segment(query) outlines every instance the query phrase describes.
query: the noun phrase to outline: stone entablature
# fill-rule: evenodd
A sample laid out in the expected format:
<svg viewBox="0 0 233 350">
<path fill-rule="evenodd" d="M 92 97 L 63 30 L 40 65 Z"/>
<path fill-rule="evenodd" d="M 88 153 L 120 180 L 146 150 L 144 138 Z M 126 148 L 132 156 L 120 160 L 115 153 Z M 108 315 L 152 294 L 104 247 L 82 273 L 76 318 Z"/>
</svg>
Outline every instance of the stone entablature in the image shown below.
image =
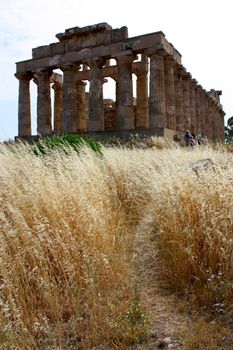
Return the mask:
<svg viewBox="0 0 233 350">
<path fill-rule="evenodd" d="M 211 139 L 220 141 L 224 139 L 224 115 L 219 97 L 222 91 L 211 90 L 207 93 L 182 65 L 180 53 L 166 39 L 162 31 L 129 38 L 127 26 L 115 30 L 105 22 L 91 26 L 70 28 L 56 35 L 59 42 L 32 49 L 32 59 L 16 63 L 17 71 L 15 75 L 19 80 L 19 137 L 31 136 L 30 79 L 37 84 L 38 91 L 37 106 L 37 128 L 38 134 L 43 136 L 52 134 L 52 124 L 57 134 L 114 130 L 152 129 L 157 130 L 158 128 L 172 130 L 168 134 L 182 134 L 187 129 L 194 133 L 200 133 Z M 116 100 L 110 104 L 104 103 L 103 96 L 103 84 L 107 83 L 106 77 L 110 77 L 116 81 Z M 51 86 L 54 91 L 54 123 L 52 123 L 51 100 Z M 133 96 L 133 74 L 136 74 L 136 105 Z M 87 94 L 85 80 L 91 83 Z M 52 72 L 56 69 L 61 69 L 63 75 Z M 116 64 L 111 64 L 111 59 L 115 60 Z"/>
</svg>

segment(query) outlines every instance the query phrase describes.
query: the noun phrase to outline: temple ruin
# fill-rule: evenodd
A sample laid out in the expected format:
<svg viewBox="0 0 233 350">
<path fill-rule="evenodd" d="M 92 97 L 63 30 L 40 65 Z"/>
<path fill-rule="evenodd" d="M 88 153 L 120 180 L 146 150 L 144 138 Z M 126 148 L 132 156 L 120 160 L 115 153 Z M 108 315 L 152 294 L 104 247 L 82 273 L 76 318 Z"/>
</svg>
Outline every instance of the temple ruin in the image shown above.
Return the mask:
<svg viewBox="0 0 233 350">
<path fill-rule="evenodd" d="M 187 130 L 195 134 L 199 133 L 214 141 L 224 141 L 224 112 L 220 103 L 221 91 L 212 90 L 206 91 L 191 75 L 181 63 L 181 55 L 165 37 L 161 31 L 129 38 L 127 26 L 115 30 L 105 22 L 91 26 L 70 28 L 56 35 L 58 42 L 32 49 L 32 59 L 16 63 L 16 76 L 19 81 L 18 128 L 18 137 L 27 138 L 32 136 L 31 123 L 30 86 L 31 79 L 37 86 L 37 133 L 43 137 L 51 134 L 90 133 L 95 134 L 108 133 L 120 136 L 136 132 L 173 138 L 181 136 Z M 109 77 L 115 80 L 115 100 L 103 99 L 103 86 Z M 136 77 L 136 96 L 133 98 L 133 73 Z M 51 86 L 54 91 L 54 104 L 52 117 L 51 98 Z M 61 69 L 63 74 L 57 74 L 56 69 Z M 87 91 L 87 81 L 89 86 L 89 91 Z"/>
</svg>

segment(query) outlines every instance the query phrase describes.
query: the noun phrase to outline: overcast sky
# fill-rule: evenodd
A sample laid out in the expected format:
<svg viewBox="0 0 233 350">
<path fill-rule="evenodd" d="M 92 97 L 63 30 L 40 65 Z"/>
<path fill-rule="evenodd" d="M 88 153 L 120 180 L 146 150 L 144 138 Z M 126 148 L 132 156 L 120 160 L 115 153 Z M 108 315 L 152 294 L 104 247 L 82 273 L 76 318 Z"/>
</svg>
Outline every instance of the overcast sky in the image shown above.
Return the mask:
<svg viewBox="0 0 233 350">
<path fill-rule="evenodd" d="M 18 81 L 14 76 L 15 70 L 15 62 L 31 58 L 31 48 L 57 41 L 54 35 L 74 26 L 84 26 L 102 22 L 106 22 L 114 28 L 128 26 L 129 36 L 134 36 L 162 30 L 168 39 L 182 55 L 182 63 L 192 75 L 207 91 L 212 88 L 224 91 L 221 99 L 226 115 L 226 119 L 233 116 L 233 0 L 158 0 L 134 1 L 120 0 L 114 1 L 106 0 L 0 0 L 0 140 L 12 138 L 17 134 L 17 115 Z M 35 118 L 35 107 L 36 87 L 31 84 L 33 120 Z"/>
</svg>

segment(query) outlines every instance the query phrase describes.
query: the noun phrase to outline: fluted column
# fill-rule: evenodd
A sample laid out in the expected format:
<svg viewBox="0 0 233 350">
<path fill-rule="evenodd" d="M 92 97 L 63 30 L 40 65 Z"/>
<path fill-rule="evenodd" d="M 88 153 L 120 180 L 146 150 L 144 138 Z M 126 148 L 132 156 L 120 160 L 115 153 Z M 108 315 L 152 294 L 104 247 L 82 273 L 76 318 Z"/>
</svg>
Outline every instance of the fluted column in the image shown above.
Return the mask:
<svg viewBox="0 0 233 350">
<path fill-rule="evenodd" d="M 207 126 L 208 130 L 207 134 L 207 138 L 212 141 L 213 139 L 213 132 L 212 121 L 214 117 L 214 101 L 211 96 L 210 98 L 209 96 L 208 101 L 208 111 Z"/>
<path fill-rule="evenodd" d="M 191 125 L 190 106 L 190 82 L 191 76 L 189 73 L 185 73 L 183 77 L 183 99 L 184 117 L 184 129 L 190 131 L 191 129 Z"/>
<path fill-rule="evenodd" d="M 86 106 L 86 102 L 85 89 L 86 83 L 82 81 L 77 81 L 76 84 L 76 98 L 77 108 L 76 129 L 77 131 L 84 130 L 86 131 L 87 129 L 87 125 Z"/>
<path fill-rule="evenodd" d="M 192 133 L 196 134 L 196 99 L 196 95 L 195 91 L 196 91 L 197 82 L 195 79 L 191 79 L 190 81 L 190 85 L 189 89 L 190 93 L 190 113 L 191 127 L 190 129 Z"/>
<path fill-rule="evenodd" d="M 183 99 L 183 95 L 182 78 L 183 72 L 182 68 L 178 68 L 175 77 L 175 83 L 176 103 L 176 131 L 180 133 L 183 133 L 184 131 L 184 116 Z"/>
<path fill-rule="evenodd" d="M 196 92 L 195 91 L 196 99 L 196 132 L 197 134 L 201 134 L 202 126 L 202 117 L 201 102 L 202 104 L 201 97 L 201 93 L 202 89 L 201 85 L 197 85 Z"/>
<path fill-rule="evenodd" d="M 42 71 L 36 72 L 35 75 L 37 83 L 38 94 L 37 95 L 37 131 L 41 136 L 45 136 L 53 134 L 52 133 L 52 125 L 51 104 L 50 81 L 50 77 L 53 71 L 49 70 L 44 70 Z"/>
<path fill-rule="evenodd" d="M 208 103 L 208 99 L 209 97 L 205 89 L 204 92 L 203 102 L 204 114 L 204 134 L 209 140 L 209 126 L 210 120 L 209 116 Z"/>
<path fill-rule="evenodd" d="M 68 134 L 77 132 L 77 124 L 76 120 L 77 116 L 76 85 L 76 77 L 75 73 L 80 69 L 80 66 L 76 64 L 68 64 L 60 67 L 63 72 L 63 100 L 62 123 L 62 134 Z"/>
<path fill-rule="evenodd" d="M 164 61 L 165 63 L 165 84 L 166 104 L 166 116 L 167 120 L 166 127 L 173 130 L 176 130 L 176 111 L 175 104 L 176 106 L 175 91 L 175 82 L 174 69 L 175 63 L 174 59 L 170 56 L 166 56 Z"/>
<path fill-rule="evenodd" d="M 89 102 L 89 131 L 104 131 L 104 113 L 103 98 L 102 75 L 102 68 L 104 64 L 104 60 L 100 59 L 98 60 L 92 61 L 88 63 L 90 67 L 90 79 Z"/>
<path fill-rule="evenodd" d="M 219 138 L 219 130 L 218 113 L 218 106 L 216 102 L 214 102 L 213 106 L 213 110 L 212 127 L 212 140 L 215 142 L 217 142 Z"/>
<path fill-rule="evenodd" d="M 202 136 L 206 136 L 206 121 L 205 104 L 205 95 L 206 91 L 203 89 L 201 91 L 201 132 Z"/>
<path fill-rule="evenodd" d="M 31 117 L 30 96 L 30 79 L 31 81 L 33 75 L 30 73 L 16 73 L 15 75 L 16 77 L 19 81 L 19 85 L 18 106 L 18 136 L 22 137 L 25 136 L 31 136 Z"/>
<path fill-rule="evenodd" d="M 225 140 L 225 133 L 224 120 L 225 112 L 219 107 L 220 123 L 220 142 L 224 142 Z"/>
<path fill-rule="evenodd" d="M 135 120 L 135 127 L 138 128 L 148 128 L 149 126 L 149 115 L 148 94 L 148 58 L 145 62 L 141 62 L 141 68 L 140 72 L 136 72 L 137 77 L 136 86 L 137 102 Z"/>
<path fill-rule="evenodd" d="M 164 69 L 164 56 L 166 55 L 165 51 L 161 50 L 154 53 L 150 54 L 150 85 L 149 108 L 149 124 L 151 128 L 159 127 L 160 128 L 164 128 L 166 125 L 166 115 L 165 92 Z"/>
<path fill-rule="evenodd" d="M 60 135 L 61 135 L 62 131 L 62 86 L 60 83 L 56 82 L 55 82 L 52 87 L 54 91 L 54 126 L 55 134 Z"/>
<path fill-rule="evenodd" d="M 134 117 L 133 94 L 132 71 L 132 64 L 134 60 L 134 55 L 128 55 L 126 56 L 121 56 L 116 58 L 117 62 L 118 70 L 118 74 L 116 88 L 116 92 L 117 96 L 116 100 L 117 102 L 116 106 L 117 112 L 117 122 L 119 130 L 130 129 L 134 129 Z"/>
</svg>

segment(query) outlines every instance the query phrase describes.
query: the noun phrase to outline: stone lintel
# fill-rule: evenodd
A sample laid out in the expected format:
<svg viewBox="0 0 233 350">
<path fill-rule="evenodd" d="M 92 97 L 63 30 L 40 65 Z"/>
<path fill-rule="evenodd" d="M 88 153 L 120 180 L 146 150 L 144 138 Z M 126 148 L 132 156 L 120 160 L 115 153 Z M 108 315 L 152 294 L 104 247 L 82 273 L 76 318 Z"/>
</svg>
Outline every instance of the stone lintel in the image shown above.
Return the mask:
<svg viewBox="0 0 233 350">
<path fill-rule="evenodd" d="M 178 64 L 180 64 L 181 58 L 174 55 L 175 51 L 174 47 L 167 42 L 163 33 L 161 32 L 155 32 L 157 33 L 148 34 L 132 38 L 126 39 L 123 41 L 116 42 L 94 46 L 88 44 L 88 48 L 83 42 L 84 46 L 71 48 L 66 48 L 66 53 L 61 53 L 53 54 L 53 52 L 47 52 L 48 56 L 43 55 L 43 57 L 36 58 L 19 62 L 16 63 L 17 72 L 34 71 L 40 68 L 47 68 L 51 67 L 52 69 L 59 68 L 59 65 L 66 63 L 67 61 L 72 62 L 81 62 L 88 59 L 90 60 L 98 56 L 107 59 L 119 57 L 119 56 L 134 53 L 139 54 L 144 52 L 148 47 L 151 51 L 155 50 L 164 49 L 166 53 L 172 55 Z"/>
</svg>

